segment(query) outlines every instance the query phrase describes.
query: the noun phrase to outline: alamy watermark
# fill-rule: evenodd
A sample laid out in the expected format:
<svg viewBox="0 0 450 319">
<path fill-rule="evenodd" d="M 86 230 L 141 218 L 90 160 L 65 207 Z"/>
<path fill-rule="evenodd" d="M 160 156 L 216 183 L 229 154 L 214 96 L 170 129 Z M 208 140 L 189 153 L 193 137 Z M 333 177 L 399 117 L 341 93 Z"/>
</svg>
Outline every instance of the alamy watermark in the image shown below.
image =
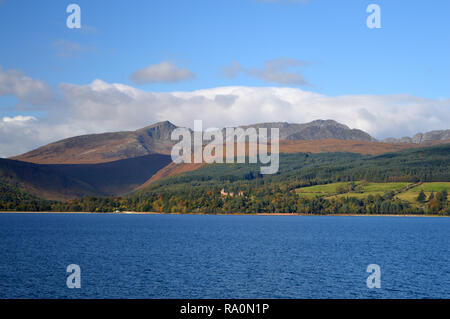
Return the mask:
<svg viewBox="0 0 450 319">
<path fill-rule="evenodd" d="M 366 24 L 368 28 L 372 29 L 377 28 L 377 29 L 381 28 L 381 7 L 377 4 L 369 4 L 366 9 L 366 12 L 371 14 L 366 18 Z M 67 27 L 71 29 L 77 28 L 77 29 L 81 28 L 81 7 L 77 4 L 73 3 L 68 5 L 66 9 L 66 12 L 71 14 L 67 18 L 66 23 Z"/>
<path fill-rule="evenodd" d="M 66 271 L 66 272 L 71 274 L 67 277 L 66 283 L 67 287 L 71 289 L 76 288 L 81 288 L 81 269 L 79 265 L 75 264 L 71 264 L 67 266 Z"/>
<path fill-rule="evenodd" d="M 171 153 L 172 160 L 176 163 L 225 163 L 245 163 L 247 158 L 250 163 L 255 163 L 268 164 L 268 166 L 260 166 L 260 174 L 274 174 L 278 172 L 279 166 L 279 128 L 271 128 L 269 137 L 267 128 L 255 128 L 251 127 L 246 129 L 240 128 L 227 128 L 223 129 L 211 128 L 203 131 L 203 125 L 201 120 L 194 120 L 194 131 L 184 128 L 178 128 L 171 132 L 171 137 L 172 141 L 180 141 L 173 146 Z M 270 155 L 267 149 L 270 140 Z M 204 141 L 210 141 L 206 145 Z M 248 147 L 248 154 L 245 153 Z M 224 145 L 226 151 L 224 155 Z M 237 149 L 235 153 L 235 145 Z"/>
<path fill-rule="evenodd" d="M 66 23 L 67 27 L 71 29 L 75 28 L 80 29 L 81 27 L 81 9 L 79 5 L 77 4 L 69 4 L 66 9 L 66 12 L 71 14 L 67 17 Z"/>
<path fill-rule="evenodd" d="M 369 289 L 377 288 L 381 288 L 381 269 L 379 265 L 375 264 L 369 264 L 367 267 L 366 272 L 371 273 L 366 280 L 366 284 Z"/>
<path fill-rule="evenodd" d="M 367 17 L 366 23 L 367 27 L 371 29 L 377 28 L 377 29 L 381 28 L 381 9 L 379 5 L 375 4 L 371 4 L 367 6 L 366 12 L 371 14 Z"/>
</svg>

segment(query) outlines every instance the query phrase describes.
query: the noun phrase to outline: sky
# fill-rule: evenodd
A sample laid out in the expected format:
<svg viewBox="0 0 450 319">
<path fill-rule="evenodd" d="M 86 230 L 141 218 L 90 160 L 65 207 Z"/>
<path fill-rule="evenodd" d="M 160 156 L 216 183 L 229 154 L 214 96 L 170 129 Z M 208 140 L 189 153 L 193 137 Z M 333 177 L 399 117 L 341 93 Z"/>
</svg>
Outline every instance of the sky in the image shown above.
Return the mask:
<svg viewBox="0 0 450 319">
<path fill-rule="evenodd" d="M 0 157 L 12 156 L 59 139 L 82 134 L 135 129 L 168 119 L 176 125 L 192 127 L 195 119 L 203 120 L 206 127 L 215 127 L 277 121 L 302 123 L 317 119 L 334 119 L 351 127 L 364 130 L 377 138 L 410 136 L 418 132 L 449 128 L 450 111 L 450 1 L 360 0 L 337 1 L 333 0 L 182 0 L 124 1 L 0 0 Z M 68 29 L 66 8 L 71 2 L 81 7 L 81 28 Z M 381 28 L 368 28 L 366 20 L 373 13 L 366 10 L 371 3 L 380 7 Z"/>
</svg>

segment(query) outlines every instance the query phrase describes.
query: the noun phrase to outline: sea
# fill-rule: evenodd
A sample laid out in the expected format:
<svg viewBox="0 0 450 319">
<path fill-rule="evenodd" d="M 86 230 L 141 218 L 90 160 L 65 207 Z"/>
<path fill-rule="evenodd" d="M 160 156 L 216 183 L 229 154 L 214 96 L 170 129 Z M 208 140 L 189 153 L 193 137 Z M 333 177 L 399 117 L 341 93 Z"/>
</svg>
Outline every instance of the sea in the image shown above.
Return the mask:
<svg viewBox="0 0 450 319">
<path fill-rule="evenodd" d="M 366 299 L 379 298 L 450 298 L 450 218 L 430 217 L 310 216 L 198 215 L 142 214 L 3 213 L 0 216 L 0 298 L 308 298 L 362 298 Z"/>
</svg>

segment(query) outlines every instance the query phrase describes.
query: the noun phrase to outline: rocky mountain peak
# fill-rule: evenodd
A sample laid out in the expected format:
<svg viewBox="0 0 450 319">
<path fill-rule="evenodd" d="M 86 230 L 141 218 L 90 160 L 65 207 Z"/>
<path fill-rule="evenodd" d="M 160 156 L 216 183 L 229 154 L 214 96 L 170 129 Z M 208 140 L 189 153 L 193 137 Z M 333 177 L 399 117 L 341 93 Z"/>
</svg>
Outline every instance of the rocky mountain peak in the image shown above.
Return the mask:
<svg viewBox="0 0 450 319">
<path fill-rule="evenodd" d="M 138 135 L 145 135 L 154 139 L 162 140 L 166 140 L 170 139 L 170 135 L 173 130 L 177 128 L 178 127 L 169 121 L 162 121 L 143 128 L 135 131 Z"/>
<path fill-rule="evenodd" d="M 383 142 L 390 143 L 400 143 L 417 144 L 430 143 L 437 142 L 450 141 L 450 130 L 435 130 L 430 132 L 422 133 L 416 133 L 413 137 L 391 138 L 387 138 L 383 140 Z"/>
</svg>

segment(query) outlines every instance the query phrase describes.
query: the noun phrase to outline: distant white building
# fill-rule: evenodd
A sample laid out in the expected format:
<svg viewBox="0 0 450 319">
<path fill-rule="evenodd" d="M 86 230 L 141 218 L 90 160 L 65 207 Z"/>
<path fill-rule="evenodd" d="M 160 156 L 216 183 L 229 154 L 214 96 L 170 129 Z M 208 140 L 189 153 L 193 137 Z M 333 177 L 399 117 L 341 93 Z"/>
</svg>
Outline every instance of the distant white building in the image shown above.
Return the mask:
<svg viewBox="0 0 450 319">
<path fill-rule="evenodd" d="M 232 197 L 236 195 L 232 192 L 225 192 L 224 187 L 221 191 L 221 195 L 224 196 L 232 196 Z M 239 192 L 237 196 L 243 196 L 243 192 Z"/>
</svg>

